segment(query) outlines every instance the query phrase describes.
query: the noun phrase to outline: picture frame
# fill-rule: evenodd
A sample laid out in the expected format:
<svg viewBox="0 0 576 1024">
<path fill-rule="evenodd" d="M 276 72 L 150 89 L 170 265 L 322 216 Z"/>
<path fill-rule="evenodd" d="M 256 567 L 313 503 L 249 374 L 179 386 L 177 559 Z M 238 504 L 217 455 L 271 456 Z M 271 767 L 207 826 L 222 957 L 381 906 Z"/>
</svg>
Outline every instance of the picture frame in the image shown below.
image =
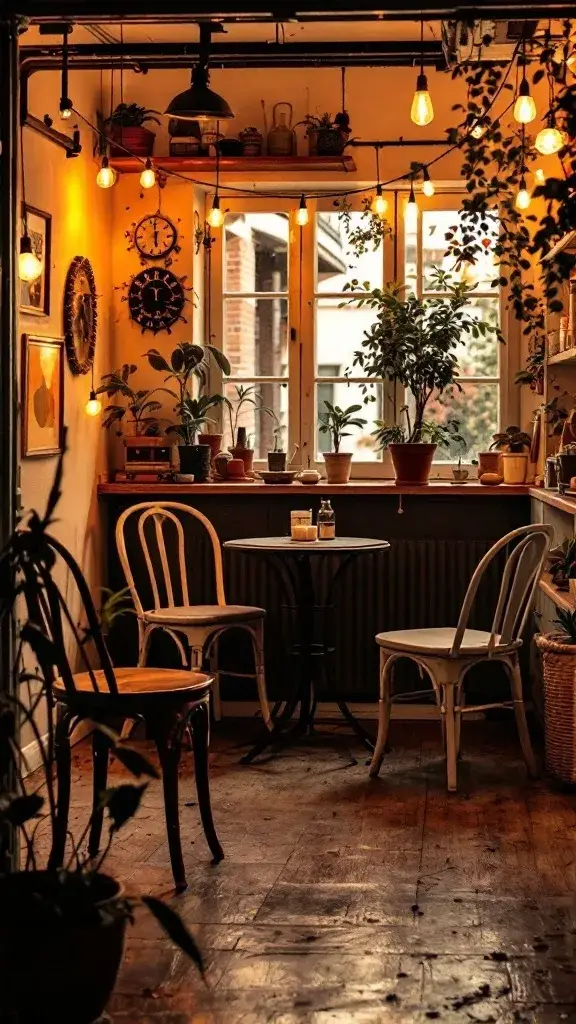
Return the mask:
<svg viewBox="0 0 576 1024">
<path fill-rule="evenodd" d="M 22 338 L 22 387 L 21 420 L 22 457 L 47 457 L 60 454 L 63 448 L 64 402 L 64 340 L 25 334 Z"/>
<path fill-rule="evenodd" d="M 24 215 L 28 233 L 32 243 L 32 249 L 42 262 L 43 267 L 41 275 L 34 281 L 29 282 L 19 281 L 19 308 L 21 313 L 37 316 L 50 316 L 50 280 L 51 258 L 51 215 L 27 204 L 24 207 Z"/>
</svg>

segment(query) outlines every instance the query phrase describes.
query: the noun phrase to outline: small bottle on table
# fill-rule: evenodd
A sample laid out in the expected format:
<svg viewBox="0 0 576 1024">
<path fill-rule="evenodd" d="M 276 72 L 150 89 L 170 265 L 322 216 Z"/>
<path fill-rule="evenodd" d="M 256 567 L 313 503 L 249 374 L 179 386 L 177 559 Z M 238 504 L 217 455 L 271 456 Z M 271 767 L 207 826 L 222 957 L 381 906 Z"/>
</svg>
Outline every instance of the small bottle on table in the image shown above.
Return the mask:
<svg viewBox="0 0 576 1024">
<path fill-rule="evenodd" d="M 329 500 L 322 499 L 320 509 L 317 516 L 318 540 L 331 540 L 335 539 L 335 514 L 332 508 Z"/>
</svg>

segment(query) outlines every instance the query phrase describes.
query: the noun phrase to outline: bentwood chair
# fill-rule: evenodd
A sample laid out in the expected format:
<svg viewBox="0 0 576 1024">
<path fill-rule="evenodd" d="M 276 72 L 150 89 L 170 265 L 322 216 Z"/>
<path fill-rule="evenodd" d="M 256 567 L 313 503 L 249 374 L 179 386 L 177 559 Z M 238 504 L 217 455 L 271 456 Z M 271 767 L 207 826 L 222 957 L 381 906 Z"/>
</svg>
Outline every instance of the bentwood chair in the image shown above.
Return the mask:
<svg viewBox="0 0 576 1024">
<path fill-rule="evenodd" d="M 155 742 L 161 766 L 167 833 L 171 865 L 176 888 L 180 891 L 187 886 L 181 846 L 178 796 L 178 768 L 183 730 L 190 726 L 193 739 L 195 777 L 200 814 L 205 834 L 215 862 L 220 861 L 224 855 L 216 834 L 211 812 L 208 769 L 209 697 L 212 680 L 210 676 L 196 672 L 150 668 L 114 668 L 101 633 L 97 614 L 86 582 L 78 565 L 64 546 L 46 533 L 45 542 L 69 571 L 76 586 L 79 599 L 79 611 L 73 618 L 51 573 L 42 572 L 43 593 L 37 604 L 35 616 L 28 606 L 28 618 L 34 618 L 49 643 L 33 650 L 52 684 L 47 687 L 49 714 L 54 703 L 58 712 L 55 730 L 55 751 L 58 787 L 55 829 L 49 863 L 50 868 L 58 868 L 64 863 L 71 790 L 70 730 L 84 719 L 109 726 L 126 717 L 142 719 Z M 99 798 L 106 788 L 109 745 L 105 734 L 96 728 L 92 735 L 93 767 L 93 804 L 88 846 L 90 856 L 95 858 L 99 852 L 104 812 Z M 79 662 L 84 671 L 74 672 L 72 665 Z M 95 654 L 101 668 L 92 668 Z"/>
<path fill-rule="evenodd" d="M 214 714 L 216 721 L 221 718 L 220 675 L 256 679 L 262 717 L 271 730 L 272 724 L 266 688 L 264 662 L 264 608 L 227 604 L 225 596 L 221 545 L 213 524 L 199 510 L 181 503 L 148 501 L 131 506 L 119 517 L 116 528 L 116 542 L 121 563 L 137 614 L 139 637 L 139 666 L 145 666 L 152 633 L 158 629 L 166 631 L 176 642 L 184 666 L 189 661 L 180 636 L 186 640 L 191 668 L 198 672 L 208 663 L 214 680 L 213 692 Z M 206 531 L 211 545 L 217 604 L 190 604 L 187 566 L 191 563 L 186 547 L 182 516 L 188 516 L 198 521 Z M 223 633 L 232 628 L 245 630 L 250 636 L 255 664 L 255 674 L 234 672 L 221 669 L 218 660 L 218 642 Z M 145 608 L 133 572 L 132 561 L 143 557 L 152 594 L 153 609 Z M 137 521 L 136 535 L 141 553 L 129 555 L 126 535 L 128 522 L 134 516 Z M 170 560 L 166 551 L 169 538 L 176 542 L 176 557 Z"/>
<path fill-rule="evenodd" d="M 394 664 L 400 658 L 412 659 L 429 676 L 441 714 L 447 764 L 447 784 L 449 792 L 457 790 L 457 771 L 462 715 L 494 708 L 513 708 L 524 757 L 531 777 L 538 775 L 526 720 L 518 655 L 525 626 L 535 599 L 536 590 L 553 537 L 552 526 L 536 524 L 516 529 L 499 540 L 481 559 L 470 581 L 456 627 L 412 629 L 380 633 L 375 637 L 380 649 L 380 683 L 378 736 L 370 768 L 370 776 L 378 776 L 384 756 L 392 704 L 391 679 Z M 512 700 L 478 705 L 463 704 L 465 676 L 473 666 L 486 661 L 502 664 L 509 678 Z M 480 585 L 485 573 L 502 550 L 514 543 L 505 563 L 496 607 L 490 632 L 468 628 L 468 621 Z"/>
</svg>

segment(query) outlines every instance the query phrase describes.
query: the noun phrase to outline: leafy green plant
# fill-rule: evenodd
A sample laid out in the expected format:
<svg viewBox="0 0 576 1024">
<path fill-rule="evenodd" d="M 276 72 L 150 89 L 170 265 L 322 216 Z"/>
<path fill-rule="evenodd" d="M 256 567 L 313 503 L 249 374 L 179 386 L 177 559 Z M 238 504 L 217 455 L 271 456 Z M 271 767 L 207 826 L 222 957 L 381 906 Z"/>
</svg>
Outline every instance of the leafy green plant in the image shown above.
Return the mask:
<svg viewBox="0 0 576 1024">
<path fill-rule="evenodd" d="M 105 394 L 109 398 L 121 398 L 126 400 L 126 405 L 112 404 L 104 409 L 103 427 L 108 428 L 115 424 L 120 427 L 125 416 L 129 413 L 134 423 L 134 430 L 136 435 L 157 435 L 159 431 L 159 421 L 155 415 L 162 407 L 161 403 L 152 397 L 163 389 L 140 389 L 136 390 L 130 386 L 129 379 L 137 370 L 137 365 L 125 363 L 120 368 L 102 376 L 102 383 L 96 390 L 97 395 Z M 123 430 L 117 429 L 118 436 L 122 436 Z"/>
<path fill-rule="evenodd" d="M 560 640 L 566 638 L 571 644 L 576 645 L 576 610 L 570 611 L 556 607 L 557 619 L 553 622 L 560 627 L 561 633 Z"/>
<path fill-rule="evenodd" d="M 367 196 L 362 199 L 362 214 L 359 222 L 353 227 L 351 205 L 347 198 L 343 197 L 335 201 L 334 205 L 338 208 L 338 216 L 346 232 L 347 251 L 349 255 L 361 256 L 367 252 L 378 250 L 385 237 L 392 234 L 392 229 L 386 218 L 372 212 L 371 207 L 372 198 Z"/>
<path fill-rule="evenodd" d="M 548 557 L 549 569 L 553 584 L 561 590 L 569 591 L 569 579 L 576 579 L 576 537 L 565 540 L 562 544 L 550 550 Z"/>
<path fill-rule="evenodd" d="M 167 428 L 166 434 L 176 433 L 184 445 L 192 445 L 196 443 L 196 435 L 206 424 L 214 422 L 207 414 L 208 410 L 222 404 L 223 398 L 220 394 L 210 396 L 201 396 L 197 399 L 186 396 L 181 404 L 179 403 L 178 410 L 181 420 L 180 424 L 172 425 Z"/>
<path fill-rule="evenodd" d="M 449 421 L 445 424 L 434 421 L 423 420 L 420 432 L 420 442 L 431 443 L 452 453 L 459 448 L 465 450 L 466 442 L 464 438 L 459 432 L 459 421 Z M 374 421 L 377 428 L 372 434 L 376 441 L 376 450 L 383 450 L 393 443 L 407 443 L 412 433 L 412 427 L 407 406 L 403 406 L 400 412 L 406 419 L 406 425 L 396 424 L 387 424 L 381 420 Z"/>
<path fill-rule="evenodd" d="M 111 588 L 103 587 L 101 589 L 102 600 L 99 611 L 99 616 L 100 626 L 103 633 L 109 633 L 111 629 L 117 620 L 125 614 L 136 615 L 131 596 L 129 587 L 122 588 L 121 590 L 114 592 Z"/>
<path fill-rule="evenodd" d="M 182 341 L 172 352 L 169 361 L 156 349 L 149 349 L 145 355 L 153 369 L 166 374 L 165 383 L 174 382 L 177 391 L 169 387 L 162 389 L 176 400 L 174 410 L 181 421 L 177 429 L 168 428 L 172 432 L 178 433 L 186 444 L 193 444 L 196 432 L 207 421 L 206 411 L 224 401 L 221 395 L 206 396 L 202 394 L 208 383 L 211 361 L 213 361 L 225 375 L 229 375 L 231 371 L 230 363 L 222 351 L 211 344 L 204 346 Z M 192 394 L 194 381 L 198 382 L 199 397 L 195 399 Z"/>
<path fill-rule="evenodd" d="M 159 119 L 160 112 L 156 110 L 146 108 L 135 103 L 128 104 L 124 103 L 120 103 L 116 107 L 110 117 L 104 122 L 106 126 L 135 127 L 142 127 L 145 123 L 154 122 L 160 126 L 161 122 Z"/>
<path fill-rule="evenodd" d="M 337 406 L 332 405 L 328 400 L 324 402 L 326 411 L 319 414 L 319 428 L 321 433 L 329 434 L 334 453 L 338 453 L 340 449 L 340 444 L 343 437 L 350 436 L 350 431 L 345 428 L 352 426 L 361 428 L 366 425 L 367 421 L 354 415 L 362 410 L 362 406 L 358 404 L 351 406 L 344 410 Z"/>
<path fill-rule="evenodd" d="M 242 409 L 247 405 L 252 405 L 257 413 L 267 415 L 277 420 L 277 416 L 273 409 L 264 405 L 261 397 L 257 390 L 257 385 L 250 385 L 246 387 L 242 385 L 235 385 L 235 397 L 231 401 L 228 397 L 224 397 L 223 401 L 228 413 L 229 424 L 231 440 L 231 447 L 233 448 L 237 445 L 239 421 Z"/>
<path fill-rule="evenodd" d="M 504 431 L 493 435 L 493 439 L 490 445 L 490 450 L 506 450 L 517 453 L 521 452 L 525 449 L 530 449 L 532 441 L 531 437 L 517 426 L 509 426 Z"/>
<path fill-rule="evenodd" d="M 426 407 L 432 399 L 440 397 L 451 388 L 462 390 L 459 382 L 456 349 L 464 334 L 468 333 L 475 339 L 492 334 L 503 340 L 497 327 L 476 319 L 467 309 L 471 288 L 464 282 L 453 282 L 450 275 L 436 268 L 433 274 L 434 289 L 443 293 L 443 297 L 419 299 L 411 293 L 404 299 L 404 287 L 396 284 L 388 287 L 371 289 L 368 283 L 354 280 L 344 285 L 344 290 L 365 291 L 367 295 L 351 299 L 349 303 L 360 307 L 367 306 L 376 312 L 376 322 L 365 333 L 361 349 L 354 353 L 353 367 L 358 367 L 365 376 L 400 384 L 412 394 L 413 417 L 406 420 L 406 431 L 402 439 L 407 443 L 420 443 L 430 430 L 424 419 Z M 375 401 L 374 395 L 369 393 L 370 384 L 366 383 L 363 388 L 365 402 Z"/>
</svg>

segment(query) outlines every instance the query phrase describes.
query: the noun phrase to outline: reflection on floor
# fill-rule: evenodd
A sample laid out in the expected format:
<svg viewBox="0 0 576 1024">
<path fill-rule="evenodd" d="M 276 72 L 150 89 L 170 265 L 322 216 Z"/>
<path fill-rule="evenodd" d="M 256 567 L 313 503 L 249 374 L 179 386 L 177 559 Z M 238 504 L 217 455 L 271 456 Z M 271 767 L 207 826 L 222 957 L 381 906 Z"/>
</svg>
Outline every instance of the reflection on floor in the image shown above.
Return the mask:
<svg viewBox="0 0 576 1024">
<path fill-rule="evenodd" d="M 109 1012 L 116 1024 L 294 1024 L 372 1024 L 376 1022 L 537 1022 L 576 1021 L 576 797 L 527 780 L 514 734 L 489 721 L 466 724 L 459 794 L 447 796 L 437 730 L 432 724 L 392 724 L 391 751 L 378 781 L 368 781 L 365 754 L 345 727 L 324 738 L 244 768 L 237 762 L 253 725 L 226 722 L 213 740 L 212 786 L 215 821 L 227 859 L 213 868 L 200 827 L 188 753 L 183 758 L 181 806 L 189 889 L 173 901 L 197 936 L 210 963 L 206 989 L 189 963 L 162 938 L 153 921 L 143 915 L 129 934 L 124 966 Z M 132 888 L 170 895 L 171 882 L 159 784 L 151 785 L 140 815 L 119 838 L 108 866 Z M 90 794 L 89 747 L 76 748 L 73 827 L 84 821 Z M 114 765 L 112 782 L 122 774 Z"/>
</svg>

